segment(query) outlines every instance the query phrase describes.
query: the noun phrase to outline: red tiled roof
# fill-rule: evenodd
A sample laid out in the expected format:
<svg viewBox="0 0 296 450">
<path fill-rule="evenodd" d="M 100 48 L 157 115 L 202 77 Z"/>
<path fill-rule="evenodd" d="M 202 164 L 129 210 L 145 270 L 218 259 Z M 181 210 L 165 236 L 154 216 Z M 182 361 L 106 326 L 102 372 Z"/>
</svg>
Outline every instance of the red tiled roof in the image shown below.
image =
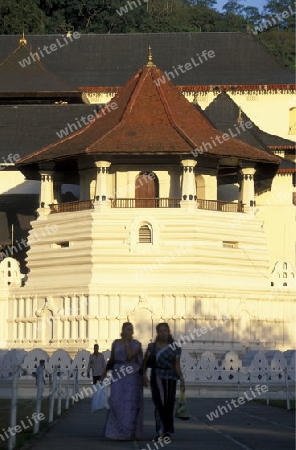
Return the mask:
<svg viewBox="0 0 296 450">
<path fill-rule="evenodd" d="M 201 111 L 197 110 L 177 89 L 165 76 L 161 70 L 153 66 L 145 66 L 136 73 L 110 102 L 100 111 L 100 115 L 94 120 L 83 128 L 63 139 L 23 158 L 17 165 L 22 165 L 51 160 L 75 157 L 80 155 L 107 154 L 172 154 L 187 155 L 204 143 L 210 143 L 212 148 L 207 148 L 206 155 L 221 157 L 237 157 L 246 160 L 276 163 L 280 160 L 272 155 L 233 138 L 226 140 L 222 140 L 223 133 L 216 129 Z M 219 139 L 223 141 L 215 146 L 213 140 Z M 109 107 L 116 102 L 117 108 L 113 110 Z"/>
</svg>

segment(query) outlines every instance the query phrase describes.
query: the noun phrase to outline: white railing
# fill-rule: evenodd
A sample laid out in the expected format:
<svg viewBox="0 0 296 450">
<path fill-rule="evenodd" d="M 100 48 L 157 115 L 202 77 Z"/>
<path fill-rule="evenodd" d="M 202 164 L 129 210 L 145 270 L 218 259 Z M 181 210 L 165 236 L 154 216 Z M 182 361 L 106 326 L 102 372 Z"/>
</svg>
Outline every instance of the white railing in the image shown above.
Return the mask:
<svg viewBox="0 0 296 450">
<path fill-rule="evenodd" d="M 1 432 L 2 440 L 6 437 L 8 444 L 8 450 L 12 450 L 16 448 L 17 442 L 16 443 L 17 433 L 27 428 L 31 429 L 33 434 L 39 433 L 41 420 L 45 419 L 48 424 L 54 420 L 54 416 L 60 416 L 62 413 L 62 400 L 64 400 L 64 410 L 69 409 L 69 405 L 70 393 L 74 399 L 78 391 L 78 370 L 74 368 L 72 371 L 68 370 L 66 374 L 67 380 L 64 390 L 62 387 L 62 381 L 65 374 L 59 370 L 55 365 L 51 373 L 47 373 L 49 376 L 49 394 L 45 396 L 44 389 L 45 385 L 43 376 L 35 377 L 35 398 L 31 398 L 33 409 L 33 413 L 29 419 L 27 415 L 27 421 L 24 425 L 24 419 L 17 423 L 18 409 L 18 399 L 21 398 L 20 387 L 20 382 L 23 370 L 20 365 L 11 368 L 11 373 L 6 377 L 2 376 L 0 380 L 0 387 L 4 382 L 6 392 L 11 399 L 9 408 L 6 408 L 7 412 L 10 409 L 9 427 L 5 428 Z M 42 407 L 42 401 L 49 398 L 49 408 L 47 418 L 41 413 Z M 70 381 L 72 377 L 72 387 Z M 72 404 L 75 402 L 72 399 Z"/>
<path fill-rule="evenodd" d="M 272 385 L 284 385 L 286 375 L 288 382 L 294 378 L 296 362 L 296 350 L 290 350 L 285 352 L 275 351 L 251 351 L 247 353 L 240 359 L 237 353 L 233 351 L 227 352 L 220 360 L 210 351 L 205 351 L 200 354 L 196 351 L 184 347 L 182 351 L 181 361 L 184 374 L 188 382 L 194 385 L 208 384 L 225 385 L 248 384 L 251 378 L 254 382 L 262 383 L 267 375 Z M 69 381 L 69 371 L 73 374 L 75 369 L 77 373 L 77 381 L 87 384 L 91 381 L 87 377 L 87 366 L 90 352 L 83 350 L 78 351 L 74 358 L 64 350 L 57 350 L 51 355 L 41 349 L 34 349 L 28 352 L 16 349 L 0 353 L 0 381 L 11 377 L 15 367 L 20 366 L 19 379 L 21 383 L 35 379 L 34 374 L 41 358 L 45 360 L 46 373 L 45 378 L 49 380 L 54 378 L 54 367 L 57 367 L 58 377 L 64 385 Z M 106 361 L 111 353 L 107 350 L 103 352 Z M 2 396 L 0 383 L 0 397 Z"/>
<path fill-rule="evenodd" d="M 84 397 L 77 396 L 79 387 L 87 393 L 89 389 L 92 395 L 91 382 L 86 373 L 88 360 L 90 353 L 84 350 L 78 352 L 73 359 L 65 350 L 58 350 L 50 356 L 44 350 L 35 349 L 27 353 L 22 350 L 1 351 L 0 360 L 0 398 L 10 398 L 10 419 L 9 426 L 12 431 L 21 425 L 16 424 L 18 399 L 24 397 L 23 392 L 32 402 L 33 412 L 31 426 L 33 434 L 40 432 L 40 417 L 42 402 L 45 398 L 49 400 L 47 422 L 52 423 L 55 415 L 60 416 L 62 412 L 62 401 L 65 409 L 69 408 L 71 399 L 73 404 Z M 293 349 L 286 352 L 274 351 L 263 352 L 257 351 L 251 351 L 246 353 L 241 360 L 236 352 L 230 351 L 225 354 L 222 359 L 217 359 L 215 355 L 209 351 L 204 352 L 199 356 L 192 351 L 182 348 L 181 365 L 188 389 L 188 394 L 204 396 L 229 397 L 234 395 L 238 397 L 249 392 L 250 396 L 266 385 L 263 397 L 268 405 L 272 395 L 286 400 L 286 408 L 290 409 L 291 400 L 295 398 L 295 371 L 296 353 Z M 45 359 L 45 366 L 44 377 L 34 375 L 40 359 Z M 9 435 L 7 432 L 8 450 L 13 450 L 16 445 L 16 433 Z M 106 359 L 110 356 L 110 352 L 106 350 L 105 355 Z M 208 390 L 208 395 L 201 395 L 204 390 Z"/>
</svg>

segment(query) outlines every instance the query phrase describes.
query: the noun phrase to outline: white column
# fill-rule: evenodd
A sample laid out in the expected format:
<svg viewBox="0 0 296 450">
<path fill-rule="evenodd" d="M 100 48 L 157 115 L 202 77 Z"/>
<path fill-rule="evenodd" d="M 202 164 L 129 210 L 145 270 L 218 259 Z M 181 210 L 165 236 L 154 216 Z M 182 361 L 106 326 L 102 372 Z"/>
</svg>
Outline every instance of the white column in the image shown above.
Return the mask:
<svg viewBox="0 0 296 450">
<path fill-rule="evenodd" d="M 183 168 L 182 181 L 181 198 L 180 207 L 197 207 L 197 203 L 196 201 L 197 199 L 196 186 L 194 168 L 198 161 L 191 159 L 186 160 L 181 160 L 181 164 Z"/>
<path fill-rule="evenodd" d="M 254 179 L 254 175 L 257 170 L 253 167 L 244 167 L 240 169 L 241 175 L 241 182 L 240 189 L 239 200 L 244 206 L 244 212 L 253 212 L 255 207 L 255 198 Z"/>
<path fill-rule="evenodd" d="M 32 320 L 30 322 L 30 335 L 29 337 L 32 341 L 34 338 L 34 299 L 33 297 L 29 297 L 28 300 L 28 302 L 30 306 L 30 310 L 29 315 Z"/>
<path fill-rule="evenodd" d="M 69 338 L 70 340 L 70 322 L 68 319 L 71 313 L 70 301 L 70 297 L 69 296 L 65 296 L 64 299 L 64 314 L 65 318 L 64 325 L 64 339 L 68 340 Z"/>
<path fill-rule="evenodd" d="M 78 304 L 78 299 L 76 295 L 73 295 L 71 302 L 72 304 L 71 312 L 72 320 L 72 325 L 71 323 L 72 331 L 72 339 L 77 339 L 78 337 L 78 322 L 76 318 L 79 313 L 78 314 L 78 309 L 77 302 Z"/>
<path fill-rule="evenodd" d="M 41 177 L 40 197 L 39 202 L 39 208 L 38 210 L 39 216 L 43 216 L 49 214 L 50 210 L 49 205 L 53 203 L 54 203 L 53 175 L 55 173 L 52 171 L 47 171 L 43 170 L 39 172 Z"/>
<path fill-rule="evenodd" d="M 6 292 L 6 295 L 1 295 L 0 298 L 0 318 L 1 316 L 3 322 L 2 323 L 0 330 L 0 348 L 6 348 L 8 340 L 13 341 L 15 334 L 14 330 L 15 328 L 14 324 L 11 319 L 7 322 L 10 317 L 8 318 L 8 292 Z M 8 336 L 7 332 L 9 327 L 12 333 Z M 15 302 L 15 299 L 12 301 Z M 4 292 L 0 293 L 3 294 Z"/>
<path fill-rule="evenodd" d="M 63 325 L 60 316 L 56 314 L 54 317 L 54 333 L 55 341 L 58 343 L 61 339 L 62 341 L 62 327 Z"/>
<path fill-rule="evenodd" d="M 110 167 L 111 163 L 107 161 L 96 161 L 95 163 L 97 170 L 96 180 L 95 195 L 95 207 L 99 206 L 110 207 L 111 204 L 109 199 L 108 198 L 108 183 L 107 185 L 108 168 Z"/>
<path fill-rule="evenodd" d="M 28 315 L 29 317 L 28 310 L 28 305 L 27 300 L 29 300 L 25 297 L 24 296 L 23 301 L 24 307 L 23 305 L 24 311 L 23 315 L 24 320 L 23 329 L 24 340 L 27 340 L 28 338 L 28 332 L 29 322 L 27 321 Z"/>
<path fill-rule="evenodd" d="M 23 297 L 20 297 L 19 300 L 19 339 L 22 340 L 24 339 L 25 328 L 24 317 L 25 301 Z"/>
<path fill-rule="evenodd" d="M 85 312 L 85 300 L 84 296 L 80 295 L 78 297 L 77 295 L 78 306 L 78 310 L 76 315 L 77 325 L 79 332 L 77 335 L 78 339 L 80 340 L 85 339 L 85 322 L 84 318 Z"/>
<path fill-rule="evenodd" d="M 34 319 L 33 322 L 33 339 L 37 341 L 39 337 L 38 326 L 39 328 L 38 313 L 38 297 L 36 294 L 33 298 L 32 303 L 33 301 L 32 310 L 32 315 Z"/>
<path fill-rule="evenodd" d="M 89 297 L 88 302 L 88 312 L 87 316 L 88 322 L 88 331 L 89 335 L 88 336 L 91 342 L 97 339 L 98 339 L 98 322 L 96 316 L 97 318 L 98 310 L 98 304 L 96 298 L 92 297 Z"/>
</svg>

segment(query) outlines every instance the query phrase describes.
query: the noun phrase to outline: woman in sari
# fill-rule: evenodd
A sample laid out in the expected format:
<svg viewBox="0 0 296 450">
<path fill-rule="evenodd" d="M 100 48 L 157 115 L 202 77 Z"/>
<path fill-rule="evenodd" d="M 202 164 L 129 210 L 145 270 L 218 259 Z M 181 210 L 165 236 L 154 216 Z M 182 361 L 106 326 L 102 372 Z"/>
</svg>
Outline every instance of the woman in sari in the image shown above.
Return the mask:
<svg viewBox="0 0 296 450">
<path fill-rule="evenodd" d="M 109 402 L 110 409 L 107 414 L 105 429 L 105 436 L 110 439 L 117 440 L 133 440 L 140 439 L 142 435 L 143 421 L 143 383 L 141 371 L 143 356 L 141 343 L 133 338 L 133 325 L 127 321 L 122 327 L 121 339 L 116 339 L 112 345 L 111 356 L 107 364 L 103 379 L 110 370 L 111 384 L 111 390 Z"/>
<path fill-rule="evenodd" d="M 156 326 L 157 335 L 155 342 L 148 345 L 143 364 L 143 382 L 144 386 L 148 386 L 148 380 L 146 372 L 149 366 L 151 369 L 150 383 L 155 410 L 156 434 L 157 432 L 156 441 L 167 437 L 171 438 L 171 435 L 174 431 L 174 409 L 176 394 L 176 390 L 177 380 L 180 380 L 180 386 L 181 390 L 185 391 L 185 386 L 184 379 L 180 365 L 181 347 L 175 343 L 172 337 L 168 323 L 161 323 Z"/>
</svg>

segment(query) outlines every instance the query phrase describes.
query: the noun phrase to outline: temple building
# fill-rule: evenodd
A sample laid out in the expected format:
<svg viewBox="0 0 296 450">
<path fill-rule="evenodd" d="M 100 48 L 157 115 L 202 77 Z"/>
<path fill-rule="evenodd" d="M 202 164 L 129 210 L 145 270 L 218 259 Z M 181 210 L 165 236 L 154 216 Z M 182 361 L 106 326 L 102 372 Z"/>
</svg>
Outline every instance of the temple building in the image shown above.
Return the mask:
<svg viewBox="0 0 296 450">
<path fill-rule="evenodd" d="M 260 46 L 252 36 L 227 32 L 222 44 L 214 33 L 181 34 L 182 42 L 192 39 L 191 47 L 182 54 L 174 35 L 143 35 L 134 58 L 124 59 L 128 51 L 132 52 L 132 36 L 122 37 L 128 48 L 114 55 L 110 48 L 121 42 L 117 36 L 96 38 L 84 35 L 63 50 L 71 52 L 95 41 L 110 51 L 104 69 L 98 70 L 95 82 L 93 68 L 98 64 L 94 57 L 86 64 L 84 53 L 77 71 L 71 72 L 72 60 L 64 73 L 52 70 L 62 56 L 63 49 L 40 61 L 25 41 L 0 65 L 0 75 L 3 79 L 0 110 L 6 122 L 20 120 L 17 144 L 9 132 L 1 134 L 2 154 L 9 148 L 8 135 L 13 143 L 10 154 L 19 156 L 0 173 L 2 190 L 0 204 L 5 205 L 13 195 L 17 205 L 30 206 L 25 210 L 2 207 L 0 219 L 7 224 L 3 234 L 4 258 L 0 263 L 0 305 L 3 322 L 0 333 L 0 345 L 4 348 L 42 348 L 49 353 L 60 347 L 73 353 L 82 348 L 91 349 L 94 342 L 98 342 L 102 350 L 107 350 L 126 319 L 134 323 L 136 336 L 145 343 L 153 338 L 158 321 L 168 321 L 175 336 L 184 336 L 188 352 L 210 350 L 220 355 L 232 349 L 243 355 L 248 350 L 286 350 L 294 347 L 295 310 L 295 158 L 292 127 L 265 126 L 262 114 L 276 98 L 282 111 L 295 90 L 290 73 L 261 51 L 266 66 L 254 73 L 244 73 L 245 63 L 233 73 L 236 56 L 232 51 L 227 65 L 221 56 L 237 36 L 236 49 L 248 43 L 246 55 L 259 63 Z M 160 48 L 163 41 L 179 50 L 179 61 L 185 60 L 181 70 L 167 54 L 160 69 Z M 18 214 L 19 234 L 11 240 L 9 214 Z M 120 86 L 109 64 L 122 68 Z M 149 47 L 148 60 L 134 68 L 135 61 L 145 59 L 149 39 L 156 44 Z M 16 88 L 22 70 L 28 71 L 21 89 Z M 17 63 L 33 56 L 36 60 L 24 67 Z M 20 269 L 16 259 L 22 252 L 27 256 Z M 287 126 L 293 114 L 288 107 L 284 120 Z M 196 71 L 193 66 L 199 62 L 202 69 Z M 221 63 L 219 74 L 212 68 Z M 83 72 L 88 84 L 81 82 Z M 40 36 L 41 42 L 51 38 Z M 283 116 L 272 119 L 282 122 Z M 33 94 L 33 82 L 38 88 Z"/>
</svg>

